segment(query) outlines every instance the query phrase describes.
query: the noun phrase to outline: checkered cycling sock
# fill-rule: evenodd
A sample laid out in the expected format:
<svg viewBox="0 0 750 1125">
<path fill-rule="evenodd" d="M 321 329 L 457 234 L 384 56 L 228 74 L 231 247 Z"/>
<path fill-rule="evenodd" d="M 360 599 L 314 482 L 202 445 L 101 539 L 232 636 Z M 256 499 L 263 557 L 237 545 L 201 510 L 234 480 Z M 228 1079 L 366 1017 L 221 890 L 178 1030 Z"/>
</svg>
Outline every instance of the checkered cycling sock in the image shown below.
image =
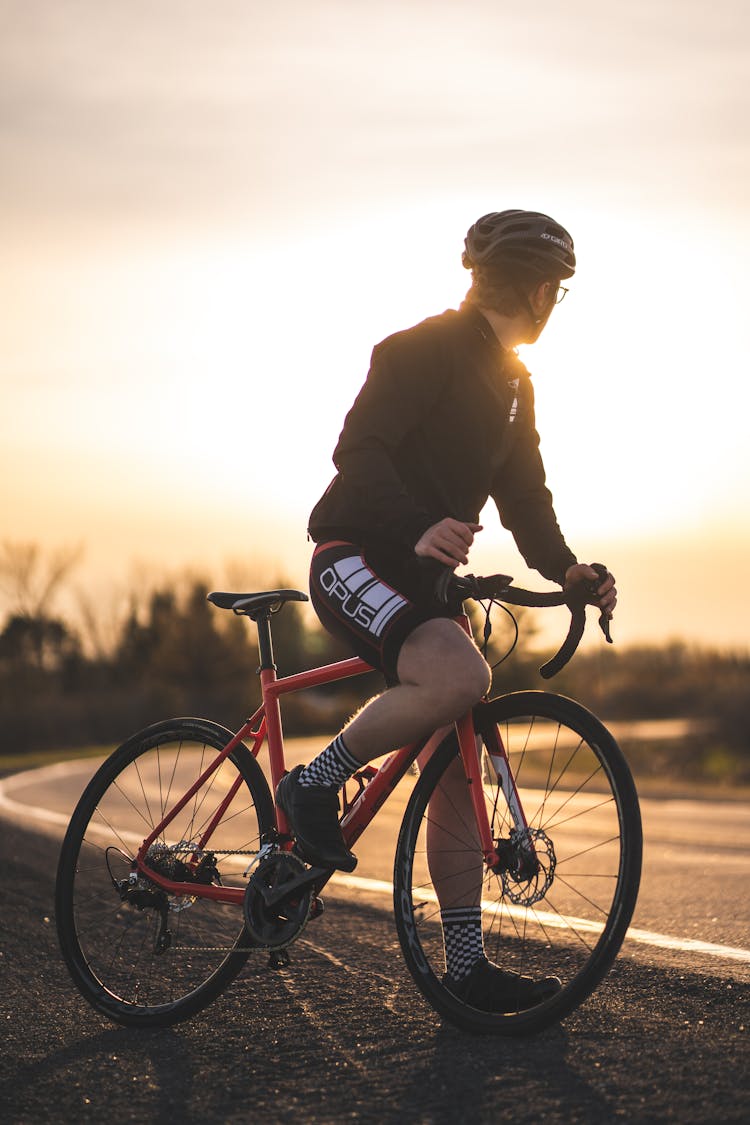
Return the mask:
<svg viewBox="0 0 750 1125">
<path fill-rule="evenodd" d="M 322 786 L 338 789 L 358 770 L 362 768 L 363 763 L 353 757 L 346 748 L 342 735 L 338 735 L 299 775 L 299 784 L 303 786 Z"/>
<path fill-rule="evenodd" d="M 459 980 L 467 976 L 473 966 L 484 954 L 481 913 L 481 907 L 468 907 L 450 908 L 441 910 L 445 950 L 446 972 L 455 980 Z"/>
</svg>

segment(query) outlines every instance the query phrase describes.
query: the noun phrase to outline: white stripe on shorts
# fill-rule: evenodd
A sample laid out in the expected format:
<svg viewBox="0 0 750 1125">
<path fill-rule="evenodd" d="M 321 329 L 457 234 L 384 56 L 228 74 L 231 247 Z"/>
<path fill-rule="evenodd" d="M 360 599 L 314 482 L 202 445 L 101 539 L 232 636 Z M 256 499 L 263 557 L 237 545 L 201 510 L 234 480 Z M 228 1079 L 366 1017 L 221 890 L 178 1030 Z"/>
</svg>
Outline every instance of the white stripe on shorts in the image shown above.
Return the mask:
<svg viewBox="0 0 750 1125">
<path fill-rule="evenodd" d="M 329 569 L 333 571 L 340 585 L 328 589 L 321 583 L 331 599 L 339 602 L 344 613 L 373 636 L 380 637 L 391 618 L 409 603 L 406 599 L 383 582 L 364 564 L 360 556 L 353 556 L 337 561 Z"/>
</svg>

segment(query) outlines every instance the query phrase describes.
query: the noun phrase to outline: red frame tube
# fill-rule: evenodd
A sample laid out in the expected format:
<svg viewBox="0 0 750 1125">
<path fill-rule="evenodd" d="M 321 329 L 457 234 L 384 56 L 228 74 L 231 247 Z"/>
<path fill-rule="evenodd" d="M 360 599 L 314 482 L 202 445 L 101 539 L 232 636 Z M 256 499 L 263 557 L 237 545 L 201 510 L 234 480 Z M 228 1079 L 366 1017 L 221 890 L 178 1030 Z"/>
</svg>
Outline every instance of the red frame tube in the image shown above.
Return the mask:
<svg viewBox="0 0 750 1125">
<path fill-rule="evenodd" d="M 250 735 L 254 739 L 253 754 L 257 757 L 264 741 L 268 741 L 270 772 L 274 791 L 285 770 L 283 735 L 279 698 L 283 695 L 367 673 L 374 669 L 363 660 L 356 657 L 277 679 L 275 668 L 261 668 L 260 677 L 263 702 L 177 803 L 144 841 L 136 856 L 137 866 L 148 878 L 170 894 L 197 897 L 241 905 L 245 889 L 193 883 L 174 882 L 151 870 L 145 863 L 145 855 L 151 845 L 237 745 Z M 349 848 L 357 840 L 420 752 L 437 739 L 437 735 L 426 742 L 418 742 L 398 749 L 387 758 L 376 774 L 352 803 L 342 822 L 344 837 Z M 472 713 L 467 713 L 456 724 L 460 750 L 476 818 L 485 861 L 491 867 L 498 859 L 491 833 L 485 804 Z M 242 780 L 238 777 L 212 818 L 198 845 L 204 849 L 240 787 Z M 282 835 L 288 833 L 289 826 L 282 810 L 276 808 L 277 828 Z M 458 619 L 469 632 L 468 621 Z M 260 719 L 256 731 L 252 726 Z"/>
</svg>

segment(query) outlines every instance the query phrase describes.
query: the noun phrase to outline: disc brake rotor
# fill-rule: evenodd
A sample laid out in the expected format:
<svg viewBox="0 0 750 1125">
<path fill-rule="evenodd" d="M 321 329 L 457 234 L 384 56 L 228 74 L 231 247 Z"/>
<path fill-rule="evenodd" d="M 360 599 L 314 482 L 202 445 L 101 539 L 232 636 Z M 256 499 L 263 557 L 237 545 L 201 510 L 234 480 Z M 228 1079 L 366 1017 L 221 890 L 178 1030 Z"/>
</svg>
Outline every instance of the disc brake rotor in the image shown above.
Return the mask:
<svg viewBox="0 0 750 1125">
<path fill-rule="evenodd" d="M 528 907 L 542 900 L 553 883 L 556 864 L 556 857 L 552 841 L 542 829 L 528 829 L 521 834 L 512 833 L 513 839 L 514 860 L 501 873 L 504 897 L 515 905 Z"/>
</svg>

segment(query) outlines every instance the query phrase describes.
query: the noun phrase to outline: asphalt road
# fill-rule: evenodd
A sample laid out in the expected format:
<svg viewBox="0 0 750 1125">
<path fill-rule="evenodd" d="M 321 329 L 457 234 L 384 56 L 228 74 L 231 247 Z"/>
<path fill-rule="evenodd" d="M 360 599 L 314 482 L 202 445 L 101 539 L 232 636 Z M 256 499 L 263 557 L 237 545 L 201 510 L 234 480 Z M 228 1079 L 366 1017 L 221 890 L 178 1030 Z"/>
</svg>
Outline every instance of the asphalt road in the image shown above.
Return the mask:
<svg viewBox="0 0 750 1125">
<path fill-rule="evenodd" d="M 750 802 L 718 800 L 707 795 L 699 799 L 640 797 L 645 840 L 643 876 L 632 928 L 686 942 L 697 941 L 747 949 L 746 971 L 750 972 Z M 14 776 L 0 783 L 0 815 L 16 814 L 22 824 L 38 823 L 41 828 L 62 833 L 81 792 L 99 763 L 93 759 L 81 759 Z M 369 881 L 391 882 L 395 841 L 414 779 L 405 778 L 355 846 L 359 860 L 355 880 L 339 882 L 359 887 L 364 894 Z M 308 759 L 319 746 L 320 739 L 289 739 L 286 744 L 288 765 Z"/>
<path fill-rule="evenodd" d="M 277 973 L 252 964 L 220 999 L 195 1020 L 166 1031 L 147 1032 L 113 1027 L 89 1009 L 73 989 L 57 951 L 52 903 L 59 828 L 41 821 L 33 832 L 13 818 L 3 822 L 3 878 L 0 888 L 2 1056 L 0 1060 L 0 1115 L 7 1124 L 45 1121 L 332 1122 L 346 1121 L 475 1122 L 745 1121 L 749 1094 L 750 960 L 740 955 L 749 945 L 750 810 L 740 802 L 644 802 L 646 865 L 633 936 L 601 989 L 561 1026 L 528 1040 L 478 1040 L 442 1024 L 416 991 L 402 963 L 386 896 L 374 894 L 366 880 L 379 874 L 374 860 L 361 859 L 362 886 L 352 891 L 330 887 L 324 917 L 311 923 L 293 950 L 290 968 Z M 40 796 L 16 785 L 14 800 Z"/>
</svg>

